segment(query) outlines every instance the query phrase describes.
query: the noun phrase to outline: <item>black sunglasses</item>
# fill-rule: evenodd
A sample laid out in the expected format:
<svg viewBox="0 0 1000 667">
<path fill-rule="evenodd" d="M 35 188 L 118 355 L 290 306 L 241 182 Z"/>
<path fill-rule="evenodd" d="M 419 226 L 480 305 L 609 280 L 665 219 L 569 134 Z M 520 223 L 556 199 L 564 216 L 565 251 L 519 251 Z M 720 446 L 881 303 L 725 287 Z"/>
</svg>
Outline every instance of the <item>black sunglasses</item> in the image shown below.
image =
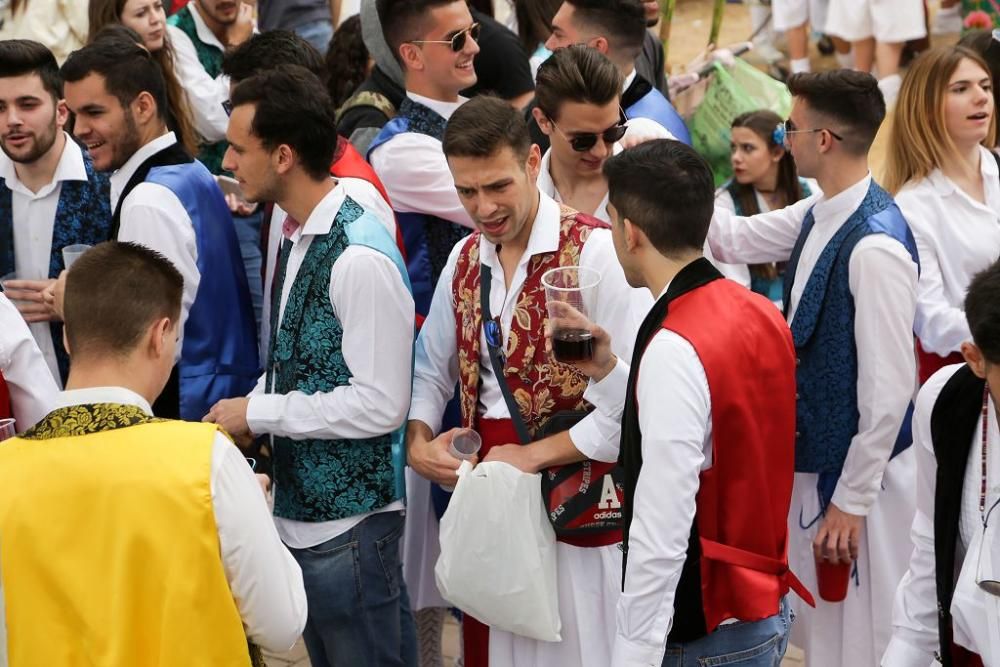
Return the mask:
<svg viewBox="0 0 1000 667">
<path fill-rule="evenodd" d="M 499 355 L 501 366 L 506 365 L 506 359 L 503 348 L 503 335 L 499 317 L 497 316 L 490 320 L 484 321 L 484 331 L 487 344 L 490 348 L 496 349 Z"/>
<path fill-rule="evenodd" d="M 606 144 L 613 144 L 621 140 L 627 131 L 627 125 L 622 121 L 600 133 L 576 133 L 572 137 L 567 135 L 559 128 L 555 122 L 550 120 L 560 134 L 567 140 L 574 151 L 579 152 L 585 152 L 591 150 L 596 144 L 599 138 Z"/>
<path fill-rule="evenodd" d="M 453 52 L 460 52 L 465 48 L 467 36 L 471 37 L 474 41 L 478 41 L 481 29 L 481 25 L 477 22 L 465 29 L 458 32 L 449 40 L 410 40 L 409 43 L 418 44 L 449 44 Z"/>
</svg>

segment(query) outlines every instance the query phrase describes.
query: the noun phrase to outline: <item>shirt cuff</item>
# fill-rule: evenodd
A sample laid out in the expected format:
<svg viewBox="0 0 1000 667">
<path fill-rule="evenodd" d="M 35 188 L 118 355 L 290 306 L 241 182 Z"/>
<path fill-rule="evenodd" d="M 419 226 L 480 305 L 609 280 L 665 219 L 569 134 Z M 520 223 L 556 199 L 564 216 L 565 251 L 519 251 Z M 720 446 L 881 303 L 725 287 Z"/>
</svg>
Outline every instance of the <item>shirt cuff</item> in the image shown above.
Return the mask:
<svg viewBox="0 0 1000 667">
<path fill-rule="evenodd" d="M 613 667 L 661 667 L 665 650 L 664 646 L 650 646 L 636 643 L 625 638 L 619 634 L 615 637 L 611 663 Z"/>
<path fill-rule="evenodd" d="M 407 420 L 410 421 L 419 421 L 424 423 L 431 429 L 433 438 L 438 436 L 441 426 L 443 411 L 443 407 L 437 406 L 430 402 L 414 398 L 411 403 Z"/>
<path fill-rule="evenodd" d="M 584 394 L 583 398 L 609 417 L 619 418 L 623 410 L 626 397 L 628 380 L 630 371 L 630 366 L 619 357 L 614 368 L 600 381 L 590 381 Z"/>
<path fill-rule="evenodd" d="M 881 667 L 924 667 L 937 661 L 935 656 L 908 642 L 894 634 L 881 660 Z"/>
<path fill-rule="evenodd" d="M 877 491 L 866 493 L 860 493 L 847 488 L 843 483 L 843 478 L 837 485 L 830 501 L 844 512 L 858 516 L 867 516 L 870 512 L 877 497 Z M 881 484 L 881 476 L 878 483 Z"/>
<path fill-rule="evenodd" d="M 249 397 L 247 406 L 246 419 L 251 432 L 256 435 L 283 435 L 276 431 L 283 412 L 284 402 L 284 396 L 279 394 L 254 394 Z"/>
</svg>

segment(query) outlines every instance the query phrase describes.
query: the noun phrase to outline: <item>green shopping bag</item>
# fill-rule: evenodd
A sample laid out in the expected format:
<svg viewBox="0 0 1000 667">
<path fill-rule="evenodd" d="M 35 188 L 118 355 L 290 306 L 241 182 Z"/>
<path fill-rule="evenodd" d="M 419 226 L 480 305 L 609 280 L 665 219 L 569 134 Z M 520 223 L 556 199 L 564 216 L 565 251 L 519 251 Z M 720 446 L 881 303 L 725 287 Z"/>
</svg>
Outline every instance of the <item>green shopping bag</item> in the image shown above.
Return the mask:
<svg viewBox="0 0 1000 667">
<path fill-rule="evenodd" d="M 742 113 L 766 108 L 785 118 L 791 111 L 791 96 L 786 86 L 738 57 L 733 66 L 728 68 L 716 62 L 714 76 L 703 99 L 688 121 L 688 127 L 692 136 L 694 148 L 708 160 L 713 170 L 717 187 L 731 177 L 732 171 L 730 161 L 730 128 L 732 120 Z"/>
</svg>

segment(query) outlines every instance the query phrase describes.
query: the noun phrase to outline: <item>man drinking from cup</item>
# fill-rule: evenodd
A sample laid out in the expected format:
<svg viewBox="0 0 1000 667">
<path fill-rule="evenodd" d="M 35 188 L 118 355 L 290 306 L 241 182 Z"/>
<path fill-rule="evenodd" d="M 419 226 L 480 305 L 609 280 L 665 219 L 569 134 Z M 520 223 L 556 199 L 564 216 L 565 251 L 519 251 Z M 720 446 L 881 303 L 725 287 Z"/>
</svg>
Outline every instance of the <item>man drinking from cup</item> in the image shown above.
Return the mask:
<svg viewBox="0 0 1000 667">
<path fill-rule="evenodd" d="M 596 272 L 601 280 L 583 296 L 591 318 L 615 333 L 615 353 L 628 357 L 639 321 L 651 303 L 648 294 L 629 288 L 615 256 L 610 233 L 598 220 L 561 206 L 535 187 L 540 161 L 539 149 L 531 143 L 524 118 L 500 99 L 479 96 L 454 112 L 445 130 L 443 146 L 460 200 L 478 229 L 453 247 L 434 294 L 429 313 L 418 338 L 413 396 L 407 435 L 409 464 L 422 476 L 444 485 L 453 486 L 461 462 L 447 451 L 455 432 L 435 433 L 445 406 L 459 383 L 463 427 L 475 429 L 482 436 L 481 459 L 505 461 L 529 474 L 588 461 L 602 509 L 589 514 L 610 515 L 607 529 L 574 538 L 556 528 L 562 642 L 542 642 L 487 628 L 466 615 L 464 630 L 466 666 L 482 667 L 491 659 L 495 664 L 540 665 L 608 665 L 610 660 L 621 563 L 620 499 L 610 470 L 618 456 L 618 423 L 593 411 L 569 429 L 556 413 L 584 410 L 589 404 L 586 376 L 554 358 L 543 341 L 547 315 L 543 273 L 561 267 L 579 267 Z M 584 514 L 598 506 L 585 504 Z"/>
</svg>

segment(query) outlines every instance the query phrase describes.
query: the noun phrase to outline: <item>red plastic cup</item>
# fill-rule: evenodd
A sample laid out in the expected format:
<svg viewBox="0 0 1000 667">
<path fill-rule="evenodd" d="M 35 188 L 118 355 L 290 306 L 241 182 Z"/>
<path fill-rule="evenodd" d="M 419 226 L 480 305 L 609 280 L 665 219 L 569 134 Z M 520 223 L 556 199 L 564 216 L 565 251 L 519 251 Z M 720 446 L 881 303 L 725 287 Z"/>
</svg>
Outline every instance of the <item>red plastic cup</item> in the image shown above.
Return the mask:
<svg viewBox="0 0 1000 667">
<path fill-rule="evenodd" d="M 828 602 L 842 602 L 846 597 L 853 563 L 834 562 L 818 559 L 816 563 L 818 590 L 820 598 Z"/>
</svg>

